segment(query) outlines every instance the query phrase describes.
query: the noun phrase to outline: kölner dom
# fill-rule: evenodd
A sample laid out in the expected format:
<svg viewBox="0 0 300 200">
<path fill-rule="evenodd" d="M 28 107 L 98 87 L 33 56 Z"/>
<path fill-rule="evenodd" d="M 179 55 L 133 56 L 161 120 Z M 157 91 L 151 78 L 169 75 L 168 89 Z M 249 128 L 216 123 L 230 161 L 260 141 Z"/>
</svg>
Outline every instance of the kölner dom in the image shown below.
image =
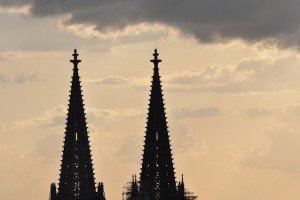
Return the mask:
<svg viewBox="0 0 300 200">
<path fill-rule="evenodd" d="M 154 64 L 154 71 L 152 83 L 148 116 L 141 171 L 140 176 L 140 180 L 134 175 L 131 182 L 126 185 L 122 194 L 122 200 L 194 200 L 198 198 L 185 189 L 185 185 L 182 175 L 181 180 L 177 185 L 174 169 L 165 111 L 161 84 L 158 65 L 161 61 L 158 57 L 157 49 L 155 49 L 151 62 Z M 84 106 L 78 66 L 79 63 L 77 50 L 75 49 L 73 55 L 73 59 L 69 61 L 73 63 L 73 72 L 65 133 L 62 159 L 58 189 L 55 183 L 51 183 L 49 200 L 106 200 L 103 183 L 99 182 L 96 187 L 92 161 Z"/>
</svg>

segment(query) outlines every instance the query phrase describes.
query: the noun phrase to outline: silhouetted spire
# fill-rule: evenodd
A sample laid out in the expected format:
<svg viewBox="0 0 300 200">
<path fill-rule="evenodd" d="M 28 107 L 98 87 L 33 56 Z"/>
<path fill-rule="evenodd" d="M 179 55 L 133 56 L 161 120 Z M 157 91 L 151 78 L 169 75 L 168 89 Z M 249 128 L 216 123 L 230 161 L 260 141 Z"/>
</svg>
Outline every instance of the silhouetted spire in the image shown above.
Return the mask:
<svg viewBox="0 0 300 200">
<path fill-rule="evenodd" d="M 151 200 L 171 200 L 176 199 L 176 186 L 175 175 L 173 166 L 173 162 L 169 137 L 168 133 L 168 129 L 164 105 L 163 100 L 164 102 L 162 91 L 158 65 L 161 61 L 158 57 L 157 49 L 155 49 L 153 54 L 154 58 L 150 61 L 154 64 L 154 70 L 151 89 L 148 117 L 145 140 L 144 151 L 141 175 L 140 179 L 142 190 L 144 186 L 148 190 Z"/>
<path fill-rule="evenodd" d="M 89 138 L 88 133 L 82 94 L 80 77 L 78 73 L 78 63 L 82 62 L 78 58 L 78 54 L 75 48 L 73 55 L 73 59 L 69 61 L 73 63 L 73 74 L 71 84 L 69 104 L 64 141 L 62 160 L 59 182 L 59 186 L 57 194 L 57 200 L 98 200 L 95 185 L 95 180 L 93 171 L 93 167 L 89 142 Z"/>
<path fill-rule="evenodd" d="M 198 197 L 186 194 L 184 186 L 183 177 L 181 183 L 180 181 L 177 187 L 176 183 L 172 155 L 168 129 L 161 83 L 158 64 L 162 61 L 158 58 L 159 54 L 156 48 L 153 53 L 154 58 L 150 60 L 154 65 L 152 80 L 150 99 L 147 121 L 146 132 L 141 171 L 138 192 L 139 190 L 138 200 L 194 200 Z M 126 187 L 126 200 L 131 200 L 132 187 Z M 136 182 L 133 179 L 132 183 Z"/>
</svg>

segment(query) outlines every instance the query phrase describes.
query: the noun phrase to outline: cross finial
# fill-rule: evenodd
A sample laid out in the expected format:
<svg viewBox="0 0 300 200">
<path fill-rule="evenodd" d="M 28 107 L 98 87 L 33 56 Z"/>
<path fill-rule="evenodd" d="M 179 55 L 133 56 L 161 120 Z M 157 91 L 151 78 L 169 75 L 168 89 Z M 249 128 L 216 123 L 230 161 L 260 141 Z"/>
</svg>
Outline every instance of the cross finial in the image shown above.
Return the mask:
<svg viewBox="0 0 300 200">
<path fill-rule="evenodd" d="M 74 63 L 75 65 L 75 63 L 77 64 L 82 61 L 80 60 L 78 60 L 79 53 L 78 55 L 77 50 L 78 49 L 74 49 L 74 53 L 72 54 L 73 56 L 73 60 L 70 60 L 70 62 Z"/>
<path fill-rule="evenodd" d="M 155 48 L 153 56 L 155 56 L 153 57 L 155 58 L 150 61 L 154 63 L 155 64 L 157 64 L 162 61 L 159 59 L 158 58 L 158 54 L 159 56 L 157 49 L 158 48 Z"/>
</svg>

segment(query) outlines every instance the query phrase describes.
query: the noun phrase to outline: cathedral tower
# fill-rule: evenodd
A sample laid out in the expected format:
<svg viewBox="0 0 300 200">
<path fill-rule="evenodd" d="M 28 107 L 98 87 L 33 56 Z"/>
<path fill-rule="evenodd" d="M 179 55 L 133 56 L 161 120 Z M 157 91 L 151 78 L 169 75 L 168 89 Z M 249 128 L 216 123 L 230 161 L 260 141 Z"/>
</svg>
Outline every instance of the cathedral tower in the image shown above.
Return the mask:
<svg viewBox="0 0 300 200">
<path fill-rule="evenodd" d="M 130 194 L 133 194 L 132 189 L 136 181 L 131 182 L 132 187 L 128 185 L 125 199 L 148 200 L 181 200 L 196 199 L 196 197 L 191 195 L 187 195 L 184 186 L 183 179 L 177 186 L 174 169 L 168 128 L 163 95 L 158 65 L 161 61 L 158 57 L 157 49 L 155 49 L 153 55 L 154 57 L 151 61 L 154 65 L 149 106 L 148 113 L 146 131 L 141 171 L 139 185 L 139 196 L 135 198 Z"/>
<path fill-rule="evenodd" d="M 62 159 L 58 189 L 54 183 L 51 184 L 50 196 L 50 200 L 105 200 L 103 185 L 103 183 L 98 183 L 98 191 L 96 191 L 95 180 L 93 171 L 93 167 L 86 120 L 80 77 L 78 73 L 78 64 L 82 61 L 78 59 L 77 51 L 75 48 L 72 60 L 69 61 L 73 63 L 73 74 L 71 84 L 70 97 L 69 101 L 67 118 L 64 142 Z"/>
</svg>

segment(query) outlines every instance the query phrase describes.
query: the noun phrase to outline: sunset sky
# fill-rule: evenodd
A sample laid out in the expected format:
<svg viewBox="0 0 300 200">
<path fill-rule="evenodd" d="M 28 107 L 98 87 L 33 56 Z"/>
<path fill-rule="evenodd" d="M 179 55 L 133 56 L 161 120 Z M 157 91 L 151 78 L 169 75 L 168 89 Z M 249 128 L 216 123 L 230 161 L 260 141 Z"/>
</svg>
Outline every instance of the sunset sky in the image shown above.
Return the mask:
<svg viewBox="0 0 300 200">
<path fill-rule="evenodd" d="M 131 175 L 140 173 L 143 139 L 145 132 L 146 118 L 153 65 L 150 61 L 154 48 L 158 48 L 161 60 L 160 70 L 170 131 L 175 169 L 178 179 L 183 172 L 187 188 L 198 196 L 200 200 L 299 200 L 300 194 L 300 0 L 164 0 L 84 0 L 0 0 L 0 89 L 1 93 L 0 116 L 0 200 L 48 200 L 51 183 L 58 181 L 72 70 L 71 55 L 76 47 L 82 62 L 79 66 L 85 102 L 96 181 L 103 181 L 108 200 L 122 199 L 122 187 L 131 179 Z"/>
</svg>

